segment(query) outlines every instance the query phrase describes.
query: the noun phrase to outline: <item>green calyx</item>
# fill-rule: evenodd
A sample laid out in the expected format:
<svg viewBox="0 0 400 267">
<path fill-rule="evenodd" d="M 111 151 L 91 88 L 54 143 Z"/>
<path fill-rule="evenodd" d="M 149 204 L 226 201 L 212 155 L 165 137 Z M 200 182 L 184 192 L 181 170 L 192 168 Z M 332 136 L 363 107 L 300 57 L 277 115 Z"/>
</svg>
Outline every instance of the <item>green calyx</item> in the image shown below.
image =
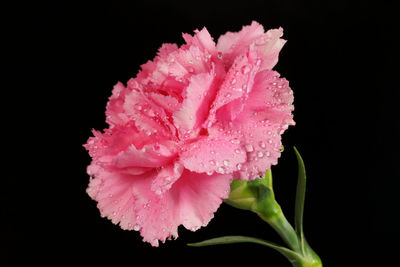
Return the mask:
<svg viewBox="0 0 400 267">
<path fill-rule="evenodd" d="M 272 174 L 271 170 L 268 170 L 264 178 L 258 178 L 252 181 L 248 181 L 236 180 L 231 183 L 231 191 L 228 199 L 224 200 L 224 202 L 239 209 L 250 210 L 266 218 L 273 218 L 282 211 L 278 203 L 276 202 L 272 185 Z"/>
</svg>

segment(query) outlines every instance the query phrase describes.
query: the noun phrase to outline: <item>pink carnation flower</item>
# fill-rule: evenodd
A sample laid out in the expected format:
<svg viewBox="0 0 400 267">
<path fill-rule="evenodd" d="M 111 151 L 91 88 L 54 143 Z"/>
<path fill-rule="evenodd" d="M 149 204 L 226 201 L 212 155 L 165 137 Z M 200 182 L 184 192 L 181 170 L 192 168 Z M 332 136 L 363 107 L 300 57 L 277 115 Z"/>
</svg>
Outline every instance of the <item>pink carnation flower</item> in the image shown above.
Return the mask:
<svg viewBox="0 0 400 267">
<path fill-rule="evenodd" d="M 294 125 L 292 110 L 293 95 L 287 81 L 272 69 L 277 62 L 279 52 L 285 42 L 282 28 L 264 31 L 262 25 L 254 22 L 237 33 L 229 32 L 219 38 L 216 45 L 205 27 L 193 35 L 183 34 L 186 44 L 179 47 L 175 44 L 163 44 L 154 60 L 142 65 L 137 77 L 129 80 L 125 86 L 121 83 L 116 84 L 107 105 L 106 120 L 110 127 L 103 132 L 93 131 L 94 137 L 90 137 L 85 147 L 93 159 L 87 173 L 91 176 L 87 192 L 97 203 L 102 216 L 108 218 L 123 229 L 140 231 L 143 240 L 157 247 L 159 241 L 165 242 L 167 238 L 178 236 L 177 227 L 181 225 L 193 231 L 208 224 L 224 198 L 228 197 L 232 179 L 254 180 L 276 163 L 280 155 L 281 135 L 290 125 Z"/>
</svg>

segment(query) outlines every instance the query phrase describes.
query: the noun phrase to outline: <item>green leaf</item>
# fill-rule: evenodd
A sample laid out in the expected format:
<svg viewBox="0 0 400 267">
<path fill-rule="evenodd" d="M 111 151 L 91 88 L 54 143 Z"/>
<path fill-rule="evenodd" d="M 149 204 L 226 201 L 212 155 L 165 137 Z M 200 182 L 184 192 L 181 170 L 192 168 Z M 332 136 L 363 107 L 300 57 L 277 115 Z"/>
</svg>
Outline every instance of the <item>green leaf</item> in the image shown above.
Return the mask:
<svg viewBox="0 0 400 267">
<path fill-rule="evenodd" d="M 294 151 L 295 151 L 298 163 L 298 180 L 296 192 L 295 211 L 295 228 L 298 238 L 299 238 L 300 248 L 303 254 L 305 253 L 304 249 L 305 245 L 303 229 L 303 219 L 304 207 L 306 188 L 306 175 L 304 162 L 298 150 L 294 146 Z"/>
<path fill-rule="evenodd" d="M 284 255 L 287 259 L 293 263 L 300 262 L 304 261 L 301 255 L 287 248 L 283 247 L 271 242 L 252 237 L 240 236 L 223 236 L 225 237 L 220 237 L 207 240 L 196 243 L 187 244 L 189 245 L 187 246 L 200 247 L 214 245 L 228 244 L 241 243 L 254 243 L 266 246 L 274 249 Z"/>
</svg>

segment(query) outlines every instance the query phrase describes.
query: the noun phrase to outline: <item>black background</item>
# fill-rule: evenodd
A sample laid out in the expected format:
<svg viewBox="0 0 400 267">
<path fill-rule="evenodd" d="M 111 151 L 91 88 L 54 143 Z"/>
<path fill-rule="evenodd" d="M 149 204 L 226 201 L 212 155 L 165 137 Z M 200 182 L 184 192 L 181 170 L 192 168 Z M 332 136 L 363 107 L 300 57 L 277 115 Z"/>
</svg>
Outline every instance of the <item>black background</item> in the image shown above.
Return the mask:
<svg viewBox="0 0 400 267">
<path fill-rule="evenodd" d="M 5 164 L 1 185 L 2 204 L 0 242 L 0 266 L 58 266 L 67 263 L 77 266 L 129 266 L 161 264 L 194 265 L 225 264 L 234 260 L 234 265 L 249 264 L 262 264 L 266 266 L 291 266 L 285 258 L 273 250 L 255 245 L 246 244 L 189 249 L 185 244 L 223 235 L 250 235 L 280 243 L 279 237 L 255 215 L 223 204 L 208 226 L 193 233 L 180 227 L 178 239 L 153 248 L 142 241 L 138 233 L 125 231 L 100 216 L 95 203 L 85 193 L 88 180 L 85 170 L 91 159 L 82 147 L 94 128 L 100 130 L 106 127 L 104 110 L 113 85 L 135 76 L 141 64 L 154 57 L 158 48 L 165 42 L 182 44 L 181 32 L 191 33 L 205 25 L 215 40 L 226 31 L 237 31 L 255 19 L 267 29 L 283 26 L 286 42 L 276 68 L 289 81 L 295 95 L 295 120 L 297 124 L 284 134 L 283 141 L 286 148 L 277 166 L 273 167 L 276 196 L 289 220 L 293 221 L 297 165 L 292 147 L 296 145 L 305 160 L 308 179 L 304 224 L 306 238 L 321 257 L 325 266 L 382 266 L 383 261 L 394 261 L 396 255 L 392 253 L 396 247 L 389 242 L 399 235 L 398 198 L 399 183 L 398 160 L 399 114 L 398 109 L 399 87 L 395 82 L 399 75 L 397 14 L 393 5 L 377 1 L 206 1 L 132 1 L 121 3 L 99 1 L 92 4 L 74 4 L 69 1 L 53 3 L 17 4 L 2 9 L 3 43 L 3 123 Z"/>
</svg>

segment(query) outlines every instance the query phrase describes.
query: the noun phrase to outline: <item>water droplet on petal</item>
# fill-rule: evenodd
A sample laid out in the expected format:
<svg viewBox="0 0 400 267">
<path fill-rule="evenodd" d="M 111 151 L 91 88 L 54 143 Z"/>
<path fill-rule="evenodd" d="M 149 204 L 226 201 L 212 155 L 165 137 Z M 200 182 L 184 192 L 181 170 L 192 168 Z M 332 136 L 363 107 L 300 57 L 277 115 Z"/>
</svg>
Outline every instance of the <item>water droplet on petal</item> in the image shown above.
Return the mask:
<svg viewBox="0 0 400 267">
<path fill-rule="evenodd" d="M 264 153 L 266 154 L 265 155 L 268 157 L 270 156 L 270 152 L 268 151 Z"/>
<path fill-rule="evenodd" d="M 229 160 L 223 160 L 224 167 L 225 166 L 229 166 Z"/>
<path fill-rule="evenodd" d="M 140 111 L 141 109 L 142 111 L 142 106 L 138 104 L 137 105 L 136 103 L 135 108 Z"/>
<path fill-rule="evenodd" d="M 214 152 L 216 151 L 212 150 L 209 152 L 214 155 L 216 153 Z"/>
<path fill-rule="evenodd" d="M 250 71 L 250 67 L 247 65 L 246 65 L 241 68 L 241 72 L 244 74 L 246 74 Z"/>
<path fill-rule="evenodd" d="M 231 82 L 232 86 L 233 85 L 236 83 L 236 79 L 234 78 Z"/>
<path fill-rule="evenodd" d="M 268 143 L 272 144 L 273 142 L 271 138 L 270 140 L 269 138 Z"/>
<path fill-rule="evenodd" d="M 207 173 L 207 175 L 212 175 L 213 173 L 213 171 L 209 171 L 205 173 Z"/>
<path fill-rule="evenodd" d="M 226 97 L 230 97 L 232 95 L 230 93 L 226 93 L 225 96 Z"/>
<path fill-rule="evenodd" d="M 260 141 L 259 144 L 260 147 L 264 149 L 266 148 L 266 144 L 262 141 Z"/>
<path fill-rule="evenodd" d="M 258 151 L 257 154 L 258 157 L 261 158 L 265 155 L 263 153 L 262 151 Z"/>
<path fill-rule="evenodd" d="M 215 161 L 214 160 L 210 160 L 209 162 L 211 165 L 215 165 Z"/>
<path fill-rule="evenodd" d="M 218 169 L 218 173 L 223 174 L 225 173 L 225 171 L 223 167 L 219 167 Z"/>
<path fill-rule="evenodd" d="M 241 151 L 239 149 L 235 149 L 235 153 L 239 154 Z"/>
<path fill-rule="evenodd" d="M 241 170 L 242 168 L 242 164 L 240 163 L 239 162 L 236 166 L 238 170 Z"/>
<path fill-rule="evenodd" d="M 133 227 L 133 230 L 138 231 L 140 230 L 140 226 L 137 224 L 136 223 Z"/>
<path fill-rule="evenodd" d="M 245 148 L 247 152 L 252 152 L 253 150 L 253 146 L 251 144 L 247 144 L 246 143 Z"/>
<path fill-rule="evenodd" d="M 232 139 L 231 142 L 233 144 L 239 144 L 240 142 L 240 140 L 235 138 L 236 139 Z"/>
</svg>

